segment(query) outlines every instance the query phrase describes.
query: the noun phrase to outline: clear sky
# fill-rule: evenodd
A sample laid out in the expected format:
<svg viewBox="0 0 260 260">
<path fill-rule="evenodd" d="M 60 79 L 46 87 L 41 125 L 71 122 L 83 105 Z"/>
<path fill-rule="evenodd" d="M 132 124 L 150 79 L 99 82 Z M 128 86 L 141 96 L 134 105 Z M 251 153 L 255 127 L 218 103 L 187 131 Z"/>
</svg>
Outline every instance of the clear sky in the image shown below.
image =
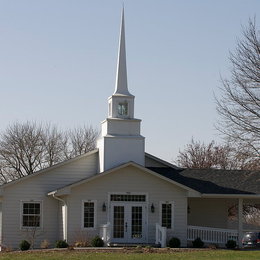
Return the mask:
<svg viewBox="0 0 260 260">
<path fill-rule="evenodd" d="M 178 152 L 192 137 L 207 142 L 213 139 L 219 140 L 214 124 L 218 117 L 215 108 L 213 92 L 217 94 L 220 83 L 220 75 L 229 76 L 228 52 L 235 49 L 237 39 L 241 34 L 241 25 L 247 25 L 249 17 L 255 17 L 258 25 L 260 18 L 260 0 L 254 0 L 137 0 L 125 0 L 126 45 L 128 72 L 128 84 L 130 92 L 135 95 L 135 117 L 142 119 L 142 133 L 146 138 L 146 151 L 169 161 L 175 158 Z M 107 117 L 107 99 L 114 91 L 118 42 L 122 1 L 116 0 L 0 0 L 0 131 L 4 130 L 8 125 L 16 121 L 22 122 L 26 121 L 51 122 L 64 129 L 85 124 L 99 128 L 101 121 Z"/>
</svg>

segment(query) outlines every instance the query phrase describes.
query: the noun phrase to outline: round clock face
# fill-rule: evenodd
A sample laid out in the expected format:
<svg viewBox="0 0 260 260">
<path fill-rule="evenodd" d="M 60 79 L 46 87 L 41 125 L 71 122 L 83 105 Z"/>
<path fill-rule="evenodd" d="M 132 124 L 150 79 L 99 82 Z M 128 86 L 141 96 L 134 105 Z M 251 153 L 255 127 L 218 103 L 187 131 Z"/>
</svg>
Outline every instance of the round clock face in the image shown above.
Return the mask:
<svg viewBox="0 0 260 260">
<path fill-rule="evenodd" d="M 118 106 L 118 114 L 124 116 L 128 114 L 128 105 L 125 101 L 124 103 L 119 103 Z"/>
</svg>

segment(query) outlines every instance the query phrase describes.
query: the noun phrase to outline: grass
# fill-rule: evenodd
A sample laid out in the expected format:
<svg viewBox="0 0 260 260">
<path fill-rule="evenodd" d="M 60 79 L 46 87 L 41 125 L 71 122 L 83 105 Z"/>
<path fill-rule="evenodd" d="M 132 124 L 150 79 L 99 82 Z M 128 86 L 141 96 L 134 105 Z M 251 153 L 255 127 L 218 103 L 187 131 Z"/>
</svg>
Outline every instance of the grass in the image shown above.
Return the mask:
<svg viewBox="0 0 260 260">
<path fill-rule="evenodd" d="M 45 251 L 36 251 L 18 252 L 0 253 L 0 259 L 3 260 L 44 260 L 56 260 L 60 259 L 65 260 L 108 260 L 174 260 L 199 260 L 203 259 L 216 260 L 249 260 L 253 259 L 258 260 L 260 259 L 260 251 L 248 251 L 226 250 L 211 250 L 179 252 L 169 251 L 164 251 L 153 253 L 145 252 L 141 250 L 137 250 L 114 252 L 95 252 L 70 250 L 56 251 L 51 251 L 47 250 Z"/>
</svg>

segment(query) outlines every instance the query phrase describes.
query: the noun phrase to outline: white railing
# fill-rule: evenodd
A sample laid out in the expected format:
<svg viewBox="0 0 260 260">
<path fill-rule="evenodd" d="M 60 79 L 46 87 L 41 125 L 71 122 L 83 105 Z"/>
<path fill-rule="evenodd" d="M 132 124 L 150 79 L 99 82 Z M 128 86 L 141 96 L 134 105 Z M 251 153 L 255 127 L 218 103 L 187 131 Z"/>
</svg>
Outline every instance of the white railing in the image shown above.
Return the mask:
<svg viewBox="0 0 260 260">
<path fill-rule="evenodd" d="M 109 246 L 111 239 L 111 225 L 109 222 L 106 224 L 104 224 L 100 226 L 100 236 L 104 242 L 105 245 L 108 246 Z"/>
<path fill-rule="evenodd" d="M 166 227 L 163 227 L 157 223 L 156 224 L 156 244 L 159 244 L 162 248 L 166 247 Z"/>
<path fill-rule="evenodd" d="M 238 231 L 236 230 L 226 229 L 212 228 L 208 227 L 192 226 L 188 226 L 187 231 L 187 239 L 188 241 L 192 241 L 198 237 L 201 238 L 202 241 L 207 243 L 224 244 L 229 240 L 233 240 L 237 242 L 238 242 Z"/>
</svg>

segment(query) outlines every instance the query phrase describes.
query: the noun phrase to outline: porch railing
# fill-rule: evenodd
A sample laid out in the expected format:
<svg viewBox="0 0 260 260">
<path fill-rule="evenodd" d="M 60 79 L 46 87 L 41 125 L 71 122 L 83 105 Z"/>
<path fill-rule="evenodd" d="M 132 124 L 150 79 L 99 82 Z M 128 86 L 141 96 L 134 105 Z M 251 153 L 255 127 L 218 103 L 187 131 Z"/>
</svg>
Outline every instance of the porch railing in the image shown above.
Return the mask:
<svg viewBox="0 0 260 260">
<path fill-rule="evenodd" d="M 200 237 L 202 241 L 207 243 L 224 244 L 229 240 L 233 240 L 237 242 L 238 242 L 238 232 L 237 230 L 225 229 L 214 228 L 208 227 L 192 226 L 188 226 L 187 231 L 187 239 L 188 241 L 192 241 L 198 237 Z"/>
<path fill-rule="evenodd" d="M 100 236 L 104 242 L 104 243 L 107 247 L 110 243 L 111 239 L 111 225 L 109 222 L 100 226 Z"/>
<path fill-rule="evenodd" d="M 157 223 L 156 224 L 156 244 L 159 244 L 162 248 L 165 247 L 166 247 L 166 227 L 163 227 Z"/>
</svg>

